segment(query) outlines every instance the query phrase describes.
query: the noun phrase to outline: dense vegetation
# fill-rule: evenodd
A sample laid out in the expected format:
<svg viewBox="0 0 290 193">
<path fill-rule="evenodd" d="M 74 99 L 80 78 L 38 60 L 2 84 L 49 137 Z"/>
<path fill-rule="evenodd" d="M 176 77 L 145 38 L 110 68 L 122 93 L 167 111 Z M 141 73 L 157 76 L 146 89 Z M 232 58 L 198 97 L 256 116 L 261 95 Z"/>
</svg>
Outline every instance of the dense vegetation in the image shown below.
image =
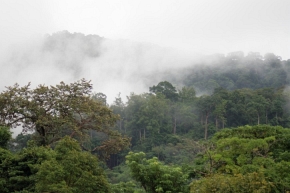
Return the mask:
<svg viewBox="0 0 290 193">
<path fill-rule="evenodd" d="M 210 56 L 189 67 L 163 73 L 166 80 L 151 85 L 146 93 L 129 95 L 125 102 L 120 93 L 112 104 L 107 104 L 105 93 L 92 93 L 92 84 L 84 79 L 70 84 L 62 83 L 49 87 L 41 85 L 32 90 L 29 84 L 23 87 L 16 85 L 8 87 L 0 93 L 0 192 L 64 192 L 96 192 L 135 193 L 140 192 L 158 193 L 215 192 L 285 192 L 290 191 L 290 124 L 288 77 L 290 70 L 290 60 L 286 61 L 271 53 L 262 56 L 257 53 L 250 53 L 246 56 L 241 52 L 236 52 L 226 55 L 218 55 Z M 56 35 L 48 37 L 44 50 L 51 52 L 68 43 L 68 38 L 60 44 Z M 79 37 L 95 45 L 103 41 L 101 37 L 66 34 L 67 38 Z M 100 53 L 88 43 L 84 53 L 97 58 Z M 23 132 L 12 140 L 10 130 L 23 127 Z"/>
</svg>

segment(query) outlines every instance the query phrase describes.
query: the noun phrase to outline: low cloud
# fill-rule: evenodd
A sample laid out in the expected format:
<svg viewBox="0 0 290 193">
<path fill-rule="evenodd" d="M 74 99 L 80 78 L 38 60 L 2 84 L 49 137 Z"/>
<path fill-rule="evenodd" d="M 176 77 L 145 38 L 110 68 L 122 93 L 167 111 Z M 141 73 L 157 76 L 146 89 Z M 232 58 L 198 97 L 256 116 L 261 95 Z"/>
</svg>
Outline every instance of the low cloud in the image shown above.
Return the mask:
<svg viewBox="0 0 290 193">
<path fill-rule="evenodd" d="M 63 31 L 27 42 L 22 44 L 18 44 L 6 52 L 5 56 L 0 58 L 0 64 L 2 69 L 2 79 L 0 86 L 2 90 L 6 87 L 18 82 L 22 86 L 30 82 L 32 83 L 32 88 L 40 84 L 53 85 L 63 81 L 69 83 L 84 78 L 92 81 L 94 88 L 94 92 L 102 92 L 107 95 L 109 104 L 113 101 L 115 96 L 120 92 L 123 97 L 133 92 L 137 93 L 148 92 L 149 87 L 165 79 L 167 75 L 173 74 L 179 67 L 192 65 L 197 59 L 197 55 L 186 54 L 170 48 L 166 48 L 146 43 L 142 43 L 125 40 L 111 40 L 95 35 L 86 35 L 79 33 L 71 33 Z"/>
</svg>

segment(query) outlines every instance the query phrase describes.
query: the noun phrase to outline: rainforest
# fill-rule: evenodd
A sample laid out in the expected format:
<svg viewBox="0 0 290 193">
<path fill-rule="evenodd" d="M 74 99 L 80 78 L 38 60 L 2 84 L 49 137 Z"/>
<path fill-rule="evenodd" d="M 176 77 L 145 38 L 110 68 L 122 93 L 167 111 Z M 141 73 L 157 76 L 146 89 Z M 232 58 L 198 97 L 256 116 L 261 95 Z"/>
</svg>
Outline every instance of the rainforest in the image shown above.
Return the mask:
<svg viewBox="0 0 290 193">
<path fill-rule="evenodd" d="M 241 192 L 290 192 L 290 78 L 290 60 L 284 60 L 273 52 L 262 55 L 258 52 L 250 52 L 246 54 L 241 51 L 203 56 L 184 65 L 179 59 L 180 65 L 157 66 L 148 72 L 141 67 L 147 63 L 135 67 L 123 66 L 125 68 L 134 68 L 128 76 L 133 83 L 140 79 L 145 82 L 141 87 L 146 89 L 130 90 L 130 93 L 118 93 L 117 87 L 115 96 L 109 96 L 104 92 L 97 90 L 104 87 L 106 80 L 120 76 L 122 81 L 122 65 L 112 69 L 105 79 L 99 76 L 96 84 L 82 76 L 93 60 L 96 70 L 115 44 L 111 42 L 109 47 L 106 39 L 96 35 L 72 34 L 66 31 L 47 36 L 38 54 L 46 61 L 52 54 L 60 53 L 52 59 L 54 67 L 60 71 L 70 70 L 78 80 L 69 82 L 65 81 L 50 85 L 42 84 L 33 87 L 33 81 L 22 86 L 18 84 L 6 85 L 0 94 L 0 190 L 4 193 L 16 192 L 21 193 L 35 192 L 66 193 L 90 192 L 111 193 L 148 193 Z M 140 56 L 148 55 L 148 49 L 165 53 L 169 51 L 145 45 L 134 44 L 139 51 L 133 53 Z M 32 63 L 36 62 L 27 51 L 20 54 L 14 53 L 13 58 L 20 58 Z M 76 53 L 71 61 L 65 58 L 72 50 Z M 167 62 L 155 58 L 151 64 Z M 130 58 L 131 52 L 126 52 L 122 57 Z M 82 64 L 90 59 L 90 63 Z M 102 51 L 105 46 L 107 51 Z"/>
</svg>

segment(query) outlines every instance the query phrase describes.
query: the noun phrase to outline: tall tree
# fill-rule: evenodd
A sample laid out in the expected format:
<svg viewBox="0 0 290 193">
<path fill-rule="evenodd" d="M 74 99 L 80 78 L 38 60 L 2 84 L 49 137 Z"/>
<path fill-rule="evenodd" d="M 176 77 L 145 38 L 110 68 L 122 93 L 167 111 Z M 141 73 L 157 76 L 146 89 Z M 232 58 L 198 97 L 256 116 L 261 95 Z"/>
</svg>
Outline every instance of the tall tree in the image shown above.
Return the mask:
<svg viewBox="0 0 290 193">
<path fill-rule="evenodd" d="M 125 114 L 125 104 L 122 99 L 121 97 L 121 93 L 120 92 L 116 98 L 115 96 L 115 101 L 114 99 L 112 106 L 111 104 L 110 109 L 112 109 L 114 113 L 119 115 L 120 117 L 120 119 L 118 120 L 116 125 L 118 130 L 121 132 L 126 133 L 125 126 L 124 128 Z"/>
<path fill-rule="evenodd" d="M 209 117 L 213 110 L 214 106 L 214 102 L 212 97 L 211 96 L 207 96 L 205 95 L 200 97 L 198 103 L 199 110 L 201 113 L 201 121 L 203 126 L 204 124 L 204 139 L 207 139 L 208 137 L 208 129 Z"/>
<path fill-rule="evenodd" d="M 92 84 L 88 81 L 83 79 L 72 84 L 66 84 L 63 82 L 55 86 L 49 86 L 40 85 L 34 89 L 30 89 L 30 84 L 23 87 L 16 85 L 9 87 L 0 94 L 0 124 L 12 127 L 22 126 L 25 131 L 35 131 L 38 137 L 38 141 L 40 145 L 48 145 L 57 141 L 65 135 L 69 135 L 81 141 L 85 140 L 89 130 L 94 130 L 106 134 L 107 138 L 96 150 L 103 151 L 109 150 L 115 152 L 129 145 L 129 140 L 111 129 L 119 116 L 114 115 L 111 110 L 100 101 L 91 98 Z"/>
<path fill-rule="evenodd" d="M 150 92 L 157 94 L 163 94 L 164 96 L 172 101 L 177 101 L 178 97 L 178 94 L 176 89 L 172 84 L 167 81 L 163 81 L 157 84 L 159 85 L 155 86 L 155 85 L 149 88 Z"/>
</svg>

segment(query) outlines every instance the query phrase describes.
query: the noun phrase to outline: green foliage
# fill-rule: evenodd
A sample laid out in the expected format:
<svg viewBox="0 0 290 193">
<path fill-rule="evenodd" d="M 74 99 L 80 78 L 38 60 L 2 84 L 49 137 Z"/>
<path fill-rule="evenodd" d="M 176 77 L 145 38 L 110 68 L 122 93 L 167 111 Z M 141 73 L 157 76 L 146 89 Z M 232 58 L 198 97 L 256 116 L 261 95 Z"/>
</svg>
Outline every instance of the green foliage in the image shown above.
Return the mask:
<svg viewBox="0 0 290 193">
<path fill-rule="evenodd" d="M 99 165 L 98 159 L 96 157 L 89 153 L 81 151 L 81 148 L 77 142 L 69 137 L 65 137 L 56 145 L 55 152 L 55 157 L 50 160 L 46 160 L 39 166 L 38 171 L 36 175 L 36 192 L 69 192 L 73 193 L 84 192 L 97 192 L 104 193 L 109 192 L 109 185 L 103 172 Z"/>
<path fill-rule="evenodd" d="M 187 192 L 187 174 L 194 179 L 191 185 L 191 192 L 285 192 L 290 190 L 290 150 L 289 130 L 274 126 L 290 127 L 289 92 L 284 86 L 289 82 L 290 62 L 281 60 L 278 56 L 268 53 L 264 57 L 254 51 L 246 56 L 241 52 L 234 52 L 227 55 L 215 55 L 187 69 L 176 70 L 175 74 L 183 74 L 178 79 L 172 75 L 167 78 L 173 82 L 163 81 L 149 88 L 150 93 L 130 94 L 127 103 L 123 101 L 119 94 L 109 110 L 105 94 L 101 93 L 91 94 L 92 86 L 88 81 L 83 80 L 70 84 L 61 83 L 50 87 L 40 85 L 32 90 L 29 85 L 22 87 L 16 85 L 9 87 L 0 94 L 0 124 L 8 128 L 0 127 L 0 172 L 0 191 L 7 192 L 105 192 L 109 191 L 108 184 L 96 158 L 83 150 L 94 153 L 107 162 L 110 168 L 119 165 L 107 173 L 112 184 L 111 188 L 113 192 Z M 10 134 L 9 129 L 21 125 L 27 131 L 34 131 L 33 135 L 20 135 L 15 139 L 10 140 L 10 148 L 15 154 L 6 150 Z M 143 153 L 136 154 L 130 153 L 127 157 L 127 167 L 122 164 L 126 151 L 120 152 L 129 145 L 129 138 L 123 137 L 120 133 L 128 135 L 132 138 L 132 151 L 145 151 L 148 157 L 155 156 L 159 158 L 146 159 Z M 45 50 L 53 50 L 59 44 L 50 37 L 51 43 L 46 46 Z M 60 139 L 67 135 L 79 140 L 81 147 L 70 138 Z M 65 34 L 61 35 L 66 41 L 75 35 Z M 158 160 L 162 161 L 166 164 L 177 164 L 181 167 L 165 165 Z M 26 147 L 26 142 L 30 139 L 35 140 Z M 99 184 L 99 189 L 94 188 L 94 184 Z M 226 128 L 239 127 L 234 129 L 223 129 Z M 196 164 L 192 167 L 192 159 Z M 202 138 L 207 140 L 197 142 Z M 48 145 L 56 149 L 49 149 Z M 172 85 L 177 85 L 178 90 Z"/>
<path fill-rule="evenodd" d="M 183 193 L 188 192 L 187 181 L 187 175 L 183 173 L 181 167 L 169 166 L 162 164 L 156 157 L 147 160 L 145 157 L 145 153 L 141 152 L 137 153 L 130 152 L 126 157 L 126 162 L 129 167 L 131 171 L 132 176 L 135 180 L 139 182 L 146 192 L 153 193 L 161 192 L 168 193 Z"/>
<path fill-rule="evenodd" d="M 144 193 L 144 191 L 142 189 L 138 188 L 136 184 L 134 182 L 130 181 L 128 182 L 121 182 L 117 184 L 113 184 L 112 187 L 112 192 L 115 193 Z"/>
<path fill-rule="evenodd" d="M 150 92 L 157 94 L 163 94 L 166 98 L 171 100 L 172 101 L 177 101 L 178 97 L 178 94 L 176 89 L 172 84 L 167 81 L 163 81 L 157 84 L 159 85 L 155 86 L 155 85 L 149 88 Z"/>
<path fill-rule="evenodd" d="M 160 160 L 167 164 L 173 164 L 182 166 L 183 165 L 188 164 L 192 164 L 192 161 L 196 158 L 197 154 L 203 151 L 203 147 L 202 143 L 199 142 L 191 139 L 186 138 L 185 136 L 181 137 L 175 136 L 179 140 L 175 143 L 172 143 L 175 141 L 172 139 L 170 139 L 171 143 L 164 144 L 152 148 L 151 152 L 146 153 L 151 156 L 151 155 L 156 157 Z"/>
<path fill-rule="evenodd" d="M 0 188 L 1 192 L 5 193 L 9 193 L 9 171 L 11 164 L 12 159 L 13 161 L 13 154 L 9 151 L 0 147 Z"/>
<path fill-rule="evenodd" d="M 120 182 L 128 182 L 133 180 L 131 176 L 130 175 L 130 170 L 128 166 L 124 163 L 123 163 L 119 165 L 114 167 L 115 168 L 105 170 L 106 174 L 108 177 L 110 183 L 113 184 L 118 184 Z"/>
<path fill-rule="evenodd" d="M 9 128 L 0 126 L 0 148 L 7 148 L 8 143 L 11 138 L 11 134 L 9 130 Z"/>
<path fill-rule="evenodd" d="M 66 137 L 58 142 L 54 150 L 48 147 L 37 146 L 31 140 L 29 143 L 27 148 L 25 148 L 16 154 L 12 154 L 7 150 L 0 148 L 0 156 L 1 160 L 0 167 L 0 182 L 1 192 L 5 193 L 16 192 L 89 192 L 109 192 L 109 184 L 99 164 L 97 157 L 87 152 L 83 152 L 77 141 L 69 137 Z"/>
<path fill-rule="evenodd" d="M 139 143 L 147 143 L 150 148 L 159 144 L 164 141 L 159 138 L 163 138 L 165 133 L 171 133 L 172 129 L 171 121 L 169 113 L 169 107 L 168 100 L 163 95 L 157 96 L 147 94 L 141 95 L 134 95 L 134 94 L 130 96 L 126 110 L 126 125 L 125 123 L 126 130 L 130 132 L 132 137 L 132 145 L 135 145 Z"/>
<path fill-rule="evenodd" d="M 204 177 L 192 183 L 192 192 L 202 189 L 206 192 L 206 187 L 217 189 L 217 192 L 222 192 L 230 188 L 235 188 L 240 190 L 229 189 L 229 192 L 246 192 L 240 186 L 238 182 L 248 184 L 250 192 L 268 192 L 273 191 L 284 192 L 290 190 L 290 156 L 289 152 L 290 142 L 290 130 L 278 126 L 260 125 L 256 126 L 247 126 L 230 129 L 225 129 L 215 134 L 202 157 L 202 158 L 196 163 L 202 167 L 196 171 L 199 175 Z M 224 187 L 220 187 L 223 181 L 226 185 Z"/>
<path fill-rule="evenodd" d="M 92 148 L 92 150 L 100 152 L 101 157 L 108 158 L 110 154 L 116 153 L 129 146 L 129 138 L 123 137 L 118 132 L 111 129 L 119 118 L 101 101 L 96 99 L 96 96 L 91 98 L 92 85 L 89 81 L 83 80 L 68 84 L 62 82 L 58 85 L 49 87 L 41 85 L 34 89 L 30 89 L 30 84 L 20 88 L 17 84 L 8 88 L 0 94 L 0 123 L 10 127 L 15 127 L 21 125 L 25 131 L 34 131 L 35 140 L 41 145 L 50 145 L 61 139 L 64 135 L 69 135 L 83 142 L 88 140 L 88 131 L 92 130 L 102 133 L 106 136 L 100 146 Z"/>
<path fill-rule="evenodd" d="M 38 170 L 37 169 L 38 165 L 42 163 L 45 160 L 51 159 L 54 153 L 50 148 L 44 147 L 37 147 L 34 143 L 30 143 L 28 147 L 23 149 L 19 153 L 15 154 L 7 154 L 1 158 L 2 162 L 1 166 L 2 176 L 1 180 L 5 182 L 5 186 L 2 188 L 7 190 L 7 192 L 23 192 L 27 191 L 30 192 L 34 192 L 35 186 L 36 181 L 35 176 Z"/>
<path fill-rule="evenodd" d="M 192 87 L 182 87 L 182 88 L 179 92 L 179 97 L 181 101 L 182 102 L 191 103 L 195 101 L 196 99 L 196 92 L 194 88 Z"/>
<path fill-rule="evenodd" d="M 96 101 L 91 99 L 89 95 L 91 92 L 92 86 L 89 81 L 83 80 L 73 83 L 69 85 L 62 82 L 58 85 L 49 87 L 40 84 L 36 89 L 31 90 L 28 85 L 20 88 L 17 84 L 11 87 L 7 87 L 7 90 L 0 94 L 0 102 L 3 107 L 0 112 L 1 123 L 10 126 L 16 126 L 22 123 L 25 130 L 29 130 L 36 131 L 39 136 L 40 144 L 46 145 L 58 140 L 65 134 L 69 134 L 81 137 L 87 129 L 104 130 L 105 132 L 106 127 L 111 126 L 115 123 L 116 118 L 108 108 Z"/>
<path fill-rule="evenodd" d="M 249 193 L 247 192 L 256 193 L 270 193 L 272 186 L 274 185 L 266 180 L 264 175 L 260 173 L 249 173 L 245 175 L 239 174 L 232 176 L 225 174 L 215 174 L 211 176 L 209 176 L 200 180 L 193 181 L 191 185 L 191 189 L 190 192 L 193 193 L 206 193 L 210 192 L 215 193 Z"/>
</svg>

